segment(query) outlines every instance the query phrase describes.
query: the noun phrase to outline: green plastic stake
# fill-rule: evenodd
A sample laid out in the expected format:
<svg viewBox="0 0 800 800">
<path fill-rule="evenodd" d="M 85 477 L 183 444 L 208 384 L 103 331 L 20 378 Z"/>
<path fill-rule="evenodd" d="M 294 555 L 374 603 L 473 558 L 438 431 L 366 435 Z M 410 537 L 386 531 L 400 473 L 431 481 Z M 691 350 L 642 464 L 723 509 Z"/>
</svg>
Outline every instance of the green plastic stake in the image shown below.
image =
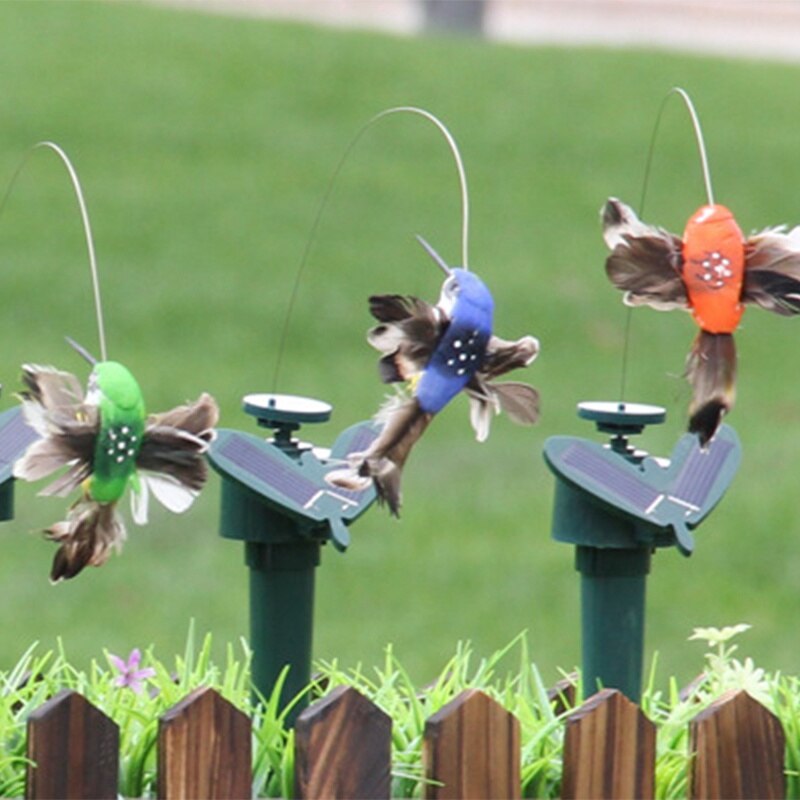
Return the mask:
<svg viewBox="0 0 800 800">
<path fill-rule="evenodd" d="M 349 543 L 348 526 L 376 500 L 373 486 L 358 492 L 343 491 L 326 483 L 325 473 L 337 467 L 348 454 L 365 449 L 378 432 L 369 421 L 347 429 L 337 439 L 329 455 L 323 455 L 291 436 L 303 424 L 329 420 L 332 407 L 319 401 L 284 395 L 248 395 L 244 400 L 244 411 L 257 418 L 259 425 L 273 429 L 274 437 L 267 439 L 230 429 L 221 429 L 210 450 L 209 461 L 223 479 L 221 501 L 220 532 L 223 537 L 245 542 L 245 562 L 249 570 L 250 644 L 253 652 L 252 675 L 255 690 L 268 699 L 285 668 L 289 667 L 281 693 L 282 709 L 299 697 L 287 715 L 292 725 L 309 700 L 303 694 L 311 680 L 315 570 L 320 565 L 322 546 L 328 542 L 342 552 Z"/>
<path fill-rule="evenodd" d="M 606 445 L 573 437 L 551 437 L 544 445 L 544 459 L 556 476 L 552 534 L 555 539 L 575 546 L 575 565 L 581 576 L 581 625 L 584 686 L 588 695 L 600 688 L 617 688 L 638 704 L 641 694 L 645 623 L 646 582 L 655 548 L 675 546 L 686 556 L 694 549 L 693 531 L 723 497 L 739 465 L 741 449 L 734 430 L 722 425 L 704 450 L 696 436 L 687 433 L 679 439 L 668 461 L 651 457 L 629 445 L 629 436 L 642 432 L 647 425 L 663 423 L 666 415 L 663 408 L 640 404 L 595 402 L 578 405 L 579 417 L 594 422 L 600 432 L 611 435 Z"/>
</svg>

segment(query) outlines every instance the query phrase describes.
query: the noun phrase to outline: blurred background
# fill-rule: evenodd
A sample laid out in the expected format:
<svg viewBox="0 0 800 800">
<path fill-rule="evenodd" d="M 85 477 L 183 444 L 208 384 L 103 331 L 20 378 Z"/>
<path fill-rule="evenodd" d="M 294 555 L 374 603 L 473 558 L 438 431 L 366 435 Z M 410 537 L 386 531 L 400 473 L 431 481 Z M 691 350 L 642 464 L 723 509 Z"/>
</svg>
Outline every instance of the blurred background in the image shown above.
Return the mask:
<svg viewBox="0 0 800 800">
<path fill-rule="evenodd" d="M 345 427 L 372 414 L 385 396 L 366 338 L 368 294 L 387 291 L 437 298 L 440 276 L 412 237 L 420 232 L 452 263 L 459 258 L 460 204 L 453 161 L 436 129 L 419 118 L 390 117 L 365 133 L 341 172 L 311 248 L 292 313 L 278 387 L 273 384 L 280 332 L 315 213 L 345 149 L 364 123 L 384 107 L 421 105 L 445 121 L 460 145 L 471 189 L 471 265 L 494 290 L 498 334 L 539 336 L 543 354 L 520 378 L 542 391 L 543 420 L 528 430 L 499 417 L 486 444 L 475 443 L 462 397 L 440 414 L 406 467 L 402 520 L 375 508 L 353 526 L 350 552 L 325 551 L 318 574 L 315 654 L 347 665 L 379 663 L 388 642 L 415 678 L 430 680 L 463 639 L 487 655 L 527 629 L 533 656 L 549 683 L 579 662 L 578 582 L 571 549 L 550 539 L 553 480 L 541 457 L 542 443 L 551 434 L 597 436 L 575 413 L 578 401 L 619 398 L 626 315 L 619 294 L 606 280 L 598 211 L 609 194 L 642 208 L 644 165 L 656 115 L 670 86 L 688 89 L 703 121 L 717 200 L 731 206 L 745 232 L 800 220 L 799 71 L 787 41 L 798 38 L 797 3 L 736 3 L 596 2 L 370 3 L 187 2 L 0 2 L 1 181 L 5 184 L 32 143 L 49 138 L 66 149 L 79 172 L 90 211 L 100 271 L 110 355 L 139 377 L 150 411 L 164 410 L 208 390 L 220 401 L 223 426 L 256 430 L 239 405 L 244 393 L 275 390 L 325 399 L 336 409 L 329 424 L 303 429 L 303 436 L 325 446 Z M 660 653 L 660 676 L 689 681 L 701 668 L 702 645 L 685 643 L 695 625 L 753 624 L 741 647 L 766 668 L 799 671 L 793 628 L 800 591 L 800 520 L 795 502 L 800 482 L 799 322 L 750 309 L 739 331 L 739 396 L 729 421 L 742 437 L 743 464 L 728 496 L 698 531 L 695 556 L 659 551 L 648 584 L 647 651 Z M 191 511 L 180 518 L 154 508 L 146 529 L 131 525 L 123 555 L 56 587 L 47 581 L 54 548 L 38 532 L 65 514 L 65 501 L 35 497 L 36 487 L 17 486 L 16 519 L 2 524 L 0 668 L 12 664 L 33 640 L 51 648 L 59 636 L 76 663 L 153 644 L 162 659 L 181 650 L 191 618 L 222 647 L 247 632 L 247 588 L 242 546 L 217 536 L 219 481 L 215 474 Z M 47 151 L 34 153 L 1 214 L 0 409 L 13 406 L 22 362 L 53 364 L 86 378 L 87 366 L 63 343 L 66 334 L 98 350 L 87 261 L 77 207 L 62 165 Z M 667 456 L 684 427 L 689 394 L 681 372 L 695 329 L 689 315 L 638 309 L 632 314 L 626 399 L 666 406 L 668 421 L 639 440 L 651 453 Z M 696 148 L 685 110 L 674 100 L 663 117 L 643 209 L 643 217 L 676 232 L 705 199 Z"/>
</svg>

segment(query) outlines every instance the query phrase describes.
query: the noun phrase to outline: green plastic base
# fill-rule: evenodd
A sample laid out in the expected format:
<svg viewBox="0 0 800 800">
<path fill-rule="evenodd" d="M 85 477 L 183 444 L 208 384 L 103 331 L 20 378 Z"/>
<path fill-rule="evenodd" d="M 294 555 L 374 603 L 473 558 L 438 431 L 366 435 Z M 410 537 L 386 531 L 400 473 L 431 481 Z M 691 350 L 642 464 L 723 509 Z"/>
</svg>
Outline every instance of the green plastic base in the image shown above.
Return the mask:
<svg viewBox="0 0 800 800">
<path fill-rule="evenodd" d="M 582 655 L 584 690 L 587 696 L 604 687 L 617 688 L 637 704 L 641 696 L 646 584 L 646 577 L 650 570 L 651 552 L 643 547 L 633 550 L 576 547 L 576 567 L 581 574 Z"/>
<path fill-rule="evenodd" d="M 285 668 L 290 665 L 280 696 L 280 707 L 283 708 L 309 686 L 311 674 L 311 663 L 315 582 L 315 570 L 320 562 L 320 544 L 314 541 L 271 545 L 251 542 L 246 543 L 246 559 L 249 570 L 250 596 L 250 644 L 253 652 L 252 673 L 254 688 L 268 700 Z M 309 702 L 305 696 L 288 714 L 289 723 L 293 724 L 297 716 Z"/>
<path fill-rule="evenodd" d="M 567 543 L 602 548 L 611 548 L 626 549 L 639 548 L 641 544 L 635 523 L 621 515 L 610 514 L 607 509 L 596 502 L 586 493 L 578 490 L 563 481 L 557 481 L 555 487 L 554 509 L 552 528 L 552 535 L 555 540 Z"/>
<path fill-rule="evenodd" d="M 14 480 L 12 479 L 0 485 L 0 521 L 7 521 L 14 519 Z"/>
</svg>

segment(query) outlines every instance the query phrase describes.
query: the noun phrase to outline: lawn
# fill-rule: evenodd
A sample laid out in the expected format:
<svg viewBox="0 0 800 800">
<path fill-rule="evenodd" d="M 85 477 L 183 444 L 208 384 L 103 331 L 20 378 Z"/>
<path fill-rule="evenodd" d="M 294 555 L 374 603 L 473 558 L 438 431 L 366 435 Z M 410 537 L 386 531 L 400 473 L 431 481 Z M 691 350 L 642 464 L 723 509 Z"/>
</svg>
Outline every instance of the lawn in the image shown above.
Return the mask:
<svg viewBox="0 0 800 800">
<path fill-rule="evenodd" d="M 647 145 L 658 108 L 668 88 L 680 84 L 693 95 L 704 124 L 717 200 L 732 207 L 745 231 L 800 219 L 797 87 L 800 72 L 793 66 L 625 51 L 507 47 L 466 40 L 397 38 L 116 3 L 0 2 L 1 73 L 0 182 L 7 180 L 30 144 L 50 138 L 68 150 L 79 172 L 90 210 L 101 274 L 110 355 L 133 369 L 154 412 L 210 390 L 220 402 L 223 426 L 255 430 L 239 403 L 246 392 L 271 390 L 287 303 L 317 207 L 341 155 L 362 124 L 381 109 L 402 103 L 426 107 L 446 122 L 461 146 L 471 189 L 471 265 L 494 290 L 498 334 L 539 336 L 543 353 L 525 376 L 542 391 L 541 425 L 523 430 L 499 418 L 487 443 L 474 442 L 463 398 L 438 417 L 408 464 L 401 521 L 375 508 L 354 526 L 348 554 L 327 550 L 318 574 L 315 653 L 347 664 L 380 662 L 386 643 L 419 679 L 434 675 L 462 639 L 470 639 L 479 653 L 497 650 L 526 628 L 546 680 L 579 662 L 578 583 L 571 550 L 550 540 L 553 481 L 540 456 L 544 440 L 554 434 L 597 436 L 574 412 L 580 399 L 617 399 L 626 313 L 604 274 L 598 210 L 609 194 L 639 204 Z M 662 670 L 687 681 L 700 668 L 702 648 L 684 641 L 695 625 L 754 624 L 742 646 L 767 668 L 799 672 L 793 629 L 800 571 L 800 525 L 794 500 L 800 476 L 797 322 L 751 310 L 741 326 L 739 399 L 731 420 L 743 441 L 744 461 L 729 496 L 698 532 L 695 556 L 659 552 L 649 583 L 647 650 L 660 652 Z M 345 426 L 371 415 L 382 399 L 373 353 L 365 342 L 368 293 L 394 291 L 436 298 L 440 278 L 412 237 L 420 232 L 452 263 L 459 257 L 459 201 L 455 172 L 444 142 L 423 119 L 392 117 L 366 133 L 340 175 L 312 248 L 292 315 L 278 390 L 325 399 L 336 407 L 332 422 L 302 432 L 318 444 L 329 444 Z M 147 529 L 133 529 L 122 556 L 55 588 L 46 580 L 54 547 L 35 533 L 64 513 L 64 501 L 36 498 L 32 487 L 18 486 L 16 518 L 2 525 L 0 658 L 7 667 L 33 639 L 49 646 L 61 635 L 76 662 L 153 643 L 163 658 L 182 647 L 190 617 L 221 644 L 247 632 L 247 586 L 241 546 L 217 536 L 218 478 L 213 474 L 206 492 L 184 518 L 156 510 Z M 0 217 L 3 311 L 0 317 L 0 409 L 12 406 L 22 362 L 55 364 L 86 376 L 86 367 L 62 340 L 66 334 L 97 350 L 86 255 L 77 210 L 64 170 L 50 152 L 34 154 Z M 633 312 L 627 397 L 667 406 L 668 422 L 641 438 L 646 449 L 665 456 L 683 430 L 688 393 L 680 375 L 694 329 L 689 316 L 641 309 Z M 676 102 L 663 119 L 644 216 L 677 232 L 705 196 L 686 112 Z"/>
</svg>

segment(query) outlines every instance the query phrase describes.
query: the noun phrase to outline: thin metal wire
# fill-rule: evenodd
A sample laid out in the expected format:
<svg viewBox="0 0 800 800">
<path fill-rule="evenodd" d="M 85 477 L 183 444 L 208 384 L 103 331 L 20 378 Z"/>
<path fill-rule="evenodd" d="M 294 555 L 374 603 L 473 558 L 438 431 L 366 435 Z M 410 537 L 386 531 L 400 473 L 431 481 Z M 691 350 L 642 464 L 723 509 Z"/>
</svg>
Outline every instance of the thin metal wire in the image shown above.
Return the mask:
<svg viewBox="0 0 800 800">
<path fill-rule="evenodd" d="M 467 180 L 462 158 L 455 140 L 445 125 L 434 115 L 426 110 L 413 106 L 398 106 L 381 111 L 367 121 L 348 144 L 328 183 L 313 220 L 295 277 L 278 345 L 278 351 L 273 379 L 273 392 L 277 391 L 282 363 L 292 315 L 302 278 L 306 268 L 311 248 L 315 240 L 322 217 L 330 199 L 336 181 L 351 153 L 368 129 L 380 120 L 388 116 L 400 113 L 406 113 L 420 116 L 433 123 L 443 135 L 454 158 L 458 175 L 461 199 L 462 233 L 461 237 L 462 267 L 468 270 L 469 202 Z"/>
<path fill-rule="evenodd" d="M 682 99 L 690 117 L 694 132 L 700 160 L 707 202 L 710 206 L 714 204 L 714 198 L 707 154 L 701 125 L 694 105 L 688 93 L 682 87 L 672 87 L 665 96 L 659 110 L 651 137 L 645 169 L 639 213 L 643 215 L 645 198 L 649 182 L 651 167 L 655 148 L 655 144 L 661 121 L 667 103 L 673 95 L 677 95 Z"/>
<path fill-rule="evenodd" d="M 620 406 L 624 407 L 626 390 L 631 335 L 632 317 L 632 308 L 626 305 L 626 314 L 624 335 L 619 397 Z"/>
<path fill-rule="evenodd" d="M 643 215 L 657 136 L 664 111 L 669 100 L 674 95 L 680 96 L 689 114 L 694 133 L 702 170 L 704 186 L 708 205 L 714 205 L 714 197 L 706 148 L 701 124 L 693 102 L 687 92 L 682 87 L 672 87 L 667 93 L 663 99 L 656 118 L 648 149 L 638 214 Z M 626 314 L 620 389 L 620 402 L 624 404 L 626 388 L 630 347 L 630 340 L 632 336 L 632 309 L 629 305 L 626 309 Z"/>
<path fill-rule="evenodd" d="M 71 161 L 64 150 L 54 142 L 48 141 L 40 141 L 35 144 L 26 152 L 13 174 L 0 204 L 0 215 L 2 213 L 18 177 L 33 152 L 41 147 L 54 151 L 67 169 L 78 202 L 87 248 L 91 275 L 101 357 L 103 361 L 107 360 L 107 356 L 104 324 L 97 266 L 92 233 L 87 207 L 77 173 Z"/>
<path fill-rule="evenodd" d="M 461 266 L 465 269 L 469 270 L 468 251 L 469 225 L 469 202 L 467 180 L 463 163 L 457 143 L 446 126 L 434 115 L 424 109 L 412 106 L 399 106 L 381 111 L 367 123 L 367 127 L 376 122 L 380 119 L 389 115 L 399 113 L 407 113 L 416 114 L 430 121 L 437 127 L 444 137 L 452 153 L 458 174 L 462 208 L 462 262 Z"/>
</svg>

